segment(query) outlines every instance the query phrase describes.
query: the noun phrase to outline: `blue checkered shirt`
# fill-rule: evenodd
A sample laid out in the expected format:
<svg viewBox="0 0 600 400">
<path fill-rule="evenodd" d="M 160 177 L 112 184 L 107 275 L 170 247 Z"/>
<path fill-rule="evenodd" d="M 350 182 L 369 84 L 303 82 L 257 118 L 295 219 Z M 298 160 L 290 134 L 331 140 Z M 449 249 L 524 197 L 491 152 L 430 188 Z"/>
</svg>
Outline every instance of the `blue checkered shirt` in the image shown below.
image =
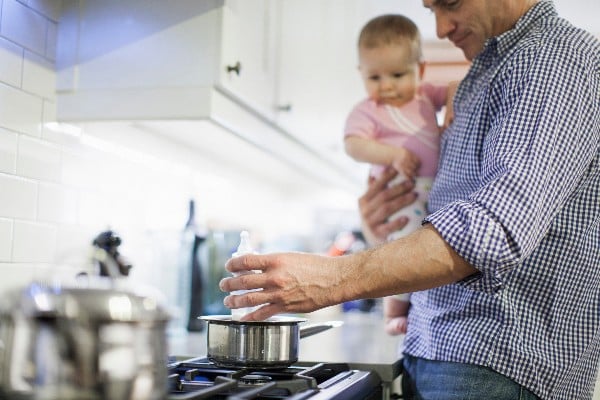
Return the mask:
<svg viewBox="0 0 600 400">
<path fill-rule="evenodd" d="M 455 284 L 412 294 L 408 334 L 404 340 L 405 353 L 429 359 L 469 363 L 486 366 L 512 379 L 544 399 L 592 399 L 600 353 L 600 78 L 600 44 L 595 38 L 558 17 L 551 1 L 541 1 L 519 20 L 513 29 L 487 41 L 482 52 L 474 60 L 455 97 L 455 121 L 443 135 L 439 171 L 429 199 L 430 215 L 427 219 L 454 250 L 477 269 L 478 273 Z"/>
</svg>

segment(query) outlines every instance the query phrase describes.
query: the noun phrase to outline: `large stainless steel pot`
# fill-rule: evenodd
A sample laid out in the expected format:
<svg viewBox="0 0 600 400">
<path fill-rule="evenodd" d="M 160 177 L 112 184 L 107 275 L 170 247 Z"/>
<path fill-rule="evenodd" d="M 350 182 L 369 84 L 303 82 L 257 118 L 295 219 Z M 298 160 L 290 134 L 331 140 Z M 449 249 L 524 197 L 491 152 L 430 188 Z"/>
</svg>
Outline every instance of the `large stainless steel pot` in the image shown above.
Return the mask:
<svg viewBox="0 0 600 400">
<path fill-rule="evenodd" d="M 166 328 L 169 316 L 153 297 L 118 287 L 113 281 L 100 278 L 89 279 L 82 284 L 51 286 L 33 283 L 21 290 L 15 291 L 5 298 L 0 306 L 0 399 L 68 400 L 155 400 L 164 399 L 167 391 L 167 353 Z"/>
<path fill-rule="evenodd" d="M 232 320 L 231 315 L 202 316 L 200 318 L 208 322 L 207 335 L 207 358 L 217 365 L 226 367 L 268 369 L 285 368 L 298 360 L 299 339 L 339 326 L 343 323 L 335 321 L 314 324 L 300 327 L 300 323 L 308 321 L 304 318 L 284 317 L 272 317 L 264 321 L 243 321 Z"/>
</svg>

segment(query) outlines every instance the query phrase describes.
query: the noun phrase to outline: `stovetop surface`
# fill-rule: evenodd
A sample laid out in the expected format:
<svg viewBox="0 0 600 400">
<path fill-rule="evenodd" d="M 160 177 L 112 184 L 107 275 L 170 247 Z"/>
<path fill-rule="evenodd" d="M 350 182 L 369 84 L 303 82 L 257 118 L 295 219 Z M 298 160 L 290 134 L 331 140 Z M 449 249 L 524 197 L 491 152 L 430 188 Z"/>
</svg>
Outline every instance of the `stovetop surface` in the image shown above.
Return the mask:
<svg viewBox="0 0 600 400">
<path fill-rule="evenodd" d="M 215 365 L 205 358 L 194 358 L 181 361 L 175 361 L 169 364 L 169 400 L 198 399 L 227 399 L 232 400 L 255 399 L 309 399 L 313 400 L 336 399 L 381 399 L 381 378 L 374 372 L 351 369 L 347 363 L 320 363 L 310 366 L 293 366 L 275 370 L 263 370 L 224 368 Z"/>
</svg>

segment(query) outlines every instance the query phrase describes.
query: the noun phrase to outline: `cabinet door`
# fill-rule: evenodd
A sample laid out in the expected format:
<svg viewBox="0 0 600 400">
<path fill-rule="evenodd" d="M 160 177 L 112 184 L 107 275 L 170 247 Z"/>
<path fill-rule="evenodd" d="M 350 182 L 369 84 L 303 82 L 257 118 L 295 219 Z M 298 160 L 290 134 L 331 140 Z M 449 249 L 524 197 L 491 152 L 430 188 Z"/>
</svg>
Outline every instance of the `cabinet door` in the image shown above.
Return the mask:
<svg viewBox="0 0 600 400">
<path fill-rule="evenodd" d="M 277 103 L 284 109 L 278 112 L 277 123 L 300 140 L 323 154 L 324 157 L 345 169 L 348 174 L 357 175 L 361 183 L 365 181 L 364 169 L 345 154 L 343 150 L 343 130 L 346 116 L 354 104 L 364 98 L 364 92 L 357 68 L 356 42 L 358 23 L 362 17 L 357 6 L 360 1 L 352 0 L 281 0 L 281 38 L 278 94 Z"/>
<path fill-rule="evenodd" d="M 226 0 L 223 12 L 222 52 L 220 70 L 220 84 L 250 106 L 266 116 L 272 116 L 274 112 L 274 103 L 276 52 L 278 37 L 277 0 Z"/>
</svg>

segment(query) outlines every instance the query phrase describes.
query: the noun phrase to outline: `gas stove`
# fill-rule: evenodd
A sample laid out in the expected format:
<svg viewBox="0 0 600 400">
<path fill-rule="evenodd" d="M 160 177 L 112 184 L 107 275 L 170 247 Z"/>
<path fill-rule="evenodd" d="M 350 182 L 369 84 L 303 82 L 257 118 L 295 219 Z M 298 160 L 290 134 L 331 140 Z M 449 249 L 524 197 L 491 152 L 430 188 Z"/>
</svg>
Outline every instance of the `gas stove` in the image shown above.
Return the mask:
<svg viewBox="0 0 600 400">
<path fill-rule="evenodd" d="M 312 365 L 293 365 L 286 368 L 273 370 L 238 369 L 218 367 L 206 358 L 191 358 L 172 362 L 168 365 L 169 377 L 169 391 L 168 400 L 216 399 L 238 400 L 249 399 L 289 399 L 298 400 L 302 399 L 321 400 L 328 399 L 369 400 L 382 398 L 382 381 L 377 372 L 353 369 L 346 363 L 316 363 Z"/>
</svg>

